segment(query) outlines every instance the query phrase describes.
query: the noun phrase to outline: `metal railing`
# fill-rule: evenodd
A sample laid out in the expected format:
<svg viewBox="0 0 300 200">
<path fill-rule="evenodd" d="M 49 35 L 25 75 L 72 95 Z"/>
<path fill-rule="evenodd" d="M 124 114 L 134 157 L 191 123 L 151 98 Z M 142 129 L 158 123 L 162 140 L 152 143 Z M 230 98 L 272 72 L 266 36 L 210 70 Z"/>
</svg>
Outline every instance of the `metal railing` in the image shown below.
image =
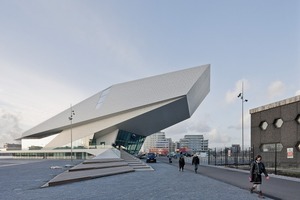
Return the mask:
<svg viewBox="0 0 300 200">
<path fill-rule="evenodd" d="M 200 164 L 205 165 L 210 165 L 223 166 L 237 168 L 246 170 L 250 170 L 250 164 L 254 161 L 256 154 L 254 154 L 253 147 L 251 147 L 242 152 L 236 151 L 238 152 L 227 151 L 230 150 L 226 148 L 224 149 L 210 149 L 208 152 L 206 157 L 200 157 Z M 294 163 L 291 162 L 287 164 L 286 159 L 283 159 L 281 153 L 275 150 L 271 152 L 261 152 L 262 157 L 262 161 L 264 164 L 268 172 L 274 174 L 278 175 L 282 175 L 300 178 L 300 168 L 295 161 Z"/>
</svg>

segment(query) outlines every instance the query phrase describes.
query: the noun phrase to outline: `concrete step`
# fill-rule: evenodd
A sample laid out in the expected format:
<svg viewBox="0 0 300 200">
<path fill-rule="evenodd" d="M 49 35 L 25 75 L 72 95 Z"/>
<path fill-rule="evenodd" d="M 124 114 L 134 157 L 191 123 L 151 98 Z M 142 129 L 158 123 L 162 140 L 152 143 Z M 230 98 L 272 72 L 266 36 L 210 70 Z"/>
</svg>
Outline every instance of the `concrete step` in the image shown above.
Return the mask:
<svg viewBox="0 0 300 200">
<path fill-rule="evenodd" d="M 145 164 L 141 163 L 128 163 L 129 166 L 142 166 L 140 165 L 145 166 Z"/>
<path fill-rule="evenodd" d="M 119 162 L 124 161 L 124 159 L 118 158 L 105 158 L 103 159 L 92 159 L 86 160 L 82 163 L 84 164 L 99 163 L 115 162 Z"/>
<path fill-rule="evenodd" d="M 108 168 L 124 166 L 128 166 L 128 163 L 121 161 L 123 162 L 119 161 L 121 162 L 115 162 L 99 163 L 90 163 L 86 164 L 88 163 L 83 164 L 85 163 L 77 164 L 79 165 L 72 167 L 74 168 L 69 169 L 70 172 L 74 171 L 85 170 L 95 169 Z"/>
<path fill-rule="evenodd" d="M 149 169 L 150 170 L 151 169 L 152 171 L 151 167 L 147 166 L 136 166 L 132 167 L 134 170 L 139 169 Z"/>
<path fill-rule="evenodd" d="M 101 177 L 137 171 L 147 171 L 154 170 L 153 168 L 127 152 L 121 151 L 121 158 L 102 158 L 85 160 L 85 161 L 60 174 L 51 180 L 42 187 L 59 185 L 69 183 Z"/>
<path fill-rule="evenodd" d="M 127 162 L 129 166 L 133 168 L 134 170 L 139 171 L 144 170 L 142 171 L 154 170 L 153 168 L 144 162 L 132 155 L 122 150 L 120 151 L 121 153 L 121 158 L 125 160 L 125 162 Z"/>
<path fill-rule="evenodd" d="M 127 166 L 122 166 L 118 167 L 109 168 L 95 169 L 87 170 L 73 171 L 71 172 L 67 171 L 60 174 L 51 180 L 46 184 L 42 187 L 51 186 L 62 185 L 62 184 L 75 182 L 79 181 L 92 179 L 107 176 L 125 173 L 131 172 L 135 172 L 134 171 L 131 167 Z"/>
</svg>

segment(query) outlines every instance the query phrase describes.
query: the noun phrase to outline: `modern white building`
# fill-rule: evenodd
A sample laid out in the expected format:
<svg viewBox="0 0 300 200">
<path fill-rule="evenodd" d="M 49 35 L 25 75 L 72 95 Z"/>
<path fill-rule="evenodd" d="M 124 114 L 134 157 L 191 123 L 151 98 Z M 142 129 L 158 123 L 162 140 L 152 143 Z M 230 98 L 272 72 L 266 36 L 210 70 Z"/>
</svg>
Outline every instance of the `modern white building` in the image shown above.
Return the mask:
<svg viewBox="0 0 300 200">
<path fill-rule="evenodd" d="M 30 146 L 30 140 L 35 141 L 42 140 L 48 143 L 43 143 L 41 151 L 45 154 L 53 155 L 53 152 L 59 151 L 64 153 L 69 149 L 82 153 L 95 154 L 91 149 L 97 149 L 108 146 L 121 146 L 131 153 L 138 153 L 146 137 L 191 117 L 194 112 L 210 91 L 210 65 L 204 65 L 177 71 L 113 85 L 79 103 L 67 109 L 27 131 L 23 133 L 21 139 L 23 145 Z"/>
<path fill-rule="evenodd" d="M 183 148 L 187 148 L 194 153 L 207 152 L 208 150 L 208 140 L 204 140 L 204 139 L 203 135 L 185 135 L 183 139 L 180 139 L 180 147 Z"/>
<path fill-rule="evenodd" d="M 167 151 L 168 154 L 170 146 L 170 141 L 169 139 L 165 137 L 165 133 L 163 132 L 159 132 L 151 135 L 146 138 L 143 146 L 144 148 L 144 152 L 150 152 L 159 153 L 162 151 Z"/>
</svg>

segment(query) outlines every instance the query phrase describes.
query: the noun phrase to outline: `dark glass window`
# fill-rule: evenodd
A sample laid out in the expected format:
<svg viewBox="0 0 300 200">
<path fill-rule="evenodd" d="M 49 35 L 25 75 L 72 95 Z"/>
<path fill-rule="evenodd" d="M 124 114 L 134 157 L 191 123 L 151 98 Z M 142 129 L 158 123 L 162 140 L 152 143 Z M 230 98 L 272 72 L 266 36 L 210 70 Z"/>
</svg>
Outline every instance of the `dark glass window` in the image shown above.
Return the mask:
<svg viewBox="0 0 300 200">
<path fill-rule="evenodd" d="M 138 153 L 140 150 L 146 137 L 147 136 L 143 136 L 133 133 L 122 130 L 119 130 L 116 140 L 116 146 L 123 146 L 129 153 L 134 154 L 138 154 Z"/>
</svg>

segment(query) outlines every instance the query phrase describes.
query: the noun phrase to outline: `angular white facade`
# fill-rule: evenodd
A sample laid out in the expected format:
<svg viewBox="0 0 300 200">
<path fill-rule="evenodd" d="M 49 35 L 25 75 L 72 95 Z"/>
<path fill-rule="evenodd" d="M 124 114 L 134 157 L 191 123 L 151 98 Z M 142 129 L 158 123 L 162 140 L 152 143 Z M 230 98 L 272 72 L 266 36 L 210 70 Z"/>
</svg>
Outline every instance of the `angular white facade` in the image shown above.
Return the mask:
<svg viewBox="0 0 300 200">
<path fill-rule="evenodd" d="M 72 120 L 72 126 L 69 118 L 72 112 L 69 108 L 53 117 L 25 132 L 23 134 L 21 139 L 32 138 L 43 138 L 52 135 L 57 135 L 43 148 L 48 149 L 53 149 L 59 147 L 70 146 L 71 135 L 74 146 L 88 148 L 92 145 L 99 145 L 103 144 L 108 145 L 129 145 L 134 143 L 143 143 L 145 137 L 171 126 L 188 118 L 192 115 L 203 100 L 210 91 L 210 64 L 196 67 L 132 81 L 114 85 L 98 93 L 75 105 L 72 108 L 75 113 Z M 127 144 L 125 140 L 133 140 Z M 139 144 L 139 147 L 135 147 L 135 150 L 139 149 L 141 144 Z M 70 136 L 71 128 L 72 127 L 72 133 Z"/>
</svg>

